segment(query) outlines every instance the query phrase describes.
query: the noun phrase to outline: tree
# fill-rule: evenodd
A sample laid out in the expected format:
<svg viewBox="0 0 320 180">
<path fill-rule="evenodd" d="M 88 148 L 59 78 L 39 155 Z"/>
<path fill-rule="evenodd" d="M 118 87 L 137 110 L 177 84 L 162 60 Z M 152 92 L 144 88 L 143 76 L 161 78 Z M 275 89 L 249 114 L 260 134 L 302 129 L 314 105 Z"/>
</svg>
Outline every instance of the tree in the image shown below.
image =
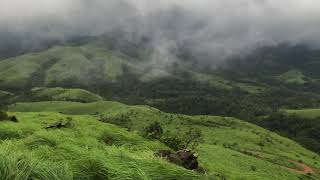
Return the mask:
<svg viewBox="0 0 320 180">
<path fill-rule="evenodd" d="M 184 148 L 186 149 L 190 147 L 194 149 L 195 148 L 203 141 L 202 134 L 201 130 L 197 128 L 190 128 L 185 134 L 185 146 Z"/>
</svg>

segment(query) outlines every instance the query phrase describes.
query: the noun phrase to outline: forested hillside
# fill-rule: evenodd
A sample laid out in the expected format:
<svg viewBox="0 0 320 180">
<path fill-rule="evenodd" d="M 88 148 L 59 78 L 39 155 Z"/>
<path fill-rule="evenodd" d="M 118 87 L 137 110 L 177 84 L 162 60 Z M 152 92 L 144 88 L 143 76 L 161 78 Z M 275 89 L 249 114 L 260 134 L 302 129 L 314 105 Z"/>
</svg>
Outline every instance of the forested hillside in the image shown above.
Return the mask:
<svg viewBox="0 0 320 180">
<path fill-rule="evenodd" d="M 121 38 L 115 38 L 107 35 L 99 38 L 89 38 L 66 45 L 54 46 L 49 49 L 1 60 L 0 65 L 0 85 L 3 99 L 2 104 L 7 104 L 22 101 L 57 100 L 69 100 L 83 102 L 90 102 L 104 99 L 115 100 L 131 104 L 147 104 L 168 112 L 196 115 L 206 114 L 211 115 L 219 115 L 236 117 L 245 120 L 270 128 L 270 127 L 257 121 L 262 117 L 271 115 L 282 109 L 295 109 L 316 108 L 320 107 L 319 84 L 320 75 L 317 70 L 320 52 L 304 46 L 281 45 L 274 47 L 266 47 L 259 49 L 244 57 L 238 57 L 231 58 L 224 64 L 217 68 L 210 68 L 198 63 L 201 56 L 196 56 L 182 46 L 179 50 L 177 61 L 164 67 L 152 64 L 148 48 L 149 39 L 143 39 L 137 42 L 131 42 Z M 311 144 L 305 138 L 307 133 L 302 133 L 300 138 L 294 138 L 303 144 Z M 63 90 L 55 87 L 86 89 L 98 95 L 97 96 L 81 90 Z M 308 138 L 314 139 L 314 145 L 307 145 L 308 148 L 318 151 L 314 146 L 320 142 L 313 136 Z M 286 130 L 279 128 L 279 132 L 287 135 Z M 121 37 L 121 33 L 114 36 Z"/>
</svg>

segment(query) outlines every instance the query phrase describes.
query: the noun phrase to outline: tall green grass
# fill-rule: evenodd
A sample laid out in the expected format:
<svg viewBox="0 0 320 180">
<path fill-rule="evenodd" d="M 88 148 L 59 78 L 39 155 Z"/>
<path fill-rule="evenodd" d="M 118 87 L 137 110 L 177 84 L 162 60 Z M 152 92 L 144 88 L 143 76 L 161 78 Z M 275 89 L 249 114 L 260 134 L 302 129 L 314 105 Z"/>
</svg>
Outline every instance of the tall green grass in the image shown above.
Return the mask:
<svg viewBox="0 0 320 180">
<path fill-rule="evenodd" d="M 79 180 L 132 179 L 206 179 L 205 175 L 190 171 L 159 158 L 154 155 L 155 150 L 168 148 L 162 144 L 145 139 L 135 132 L 131 132 L 113 125 L 99 122 L 97 118 L 90 116 L 72 116 L 74 122 L 74 127 L 58 129 L 45 129 L 46 125 L 71 117 L 57 113 L 15 113 L 19 119 L 19 123 L 1 122 L 0 127 L 4 126 L 12 132 L 18 132 L 19 136 L 10 135 L 10 138 L 6 137 L 0 143 L 0 180 L 27 180 L 32 179 L 47 180 L 62 180 L 75 179 Z M 112 143 L 106 144 L 104 138 L 113 138 Z"/>
<path fill-rule="evenodd" d="M 298 144 L 288 139 L 249 123 L 233 118 L 209 116 L 189 116 L 165 113 L 153 108 L 145 106 L 129 106 L 119 103 L 102 101 L 93 103 L 54 102 L 20 103 L 10 107 L 10 111 L 19 118 L 19 123 L 10 123 L 2 124 L 21 132 L 19 137 L 6 139 L 6 141 L 19 144 L 21 148 L 34 153 L 36 157 L 52 162 L 66 163 L 71 170 L 74 179 L 80 179 L 100 178 L 119 179 L 210 179 L 214 177 L 219 179 L 279 179 L 290 180 L 299 179 L 301 175 L 287 170 L 282 167 L 300 168 L 293 165 L 289 160 L 301 161 L 315 169 L 314 177 L 319 177 L 318 170 L 320 166 L 320 157 L 304 148 Z M 154 155 L 157 150 L 169 148 L 159 142 L 146 139 L 140 136 L 143 128 L 156 121 L 160 122 L 165 132 L 172 135 L 181 136 L 190 128 L 197 128 L 202 131 L 204 142 L 195 150 L 198 154 L 201 166 L 206 169 L 206 175 L 187 170 L 158 158 Z M 74 120 L 75 127 L 45 130 L 44 126 L 68 118 Z M 124 127 L 130 126 L 130 130 L 113 125 L 106 122 L 117 124 Z M 98 120 L 106 120 L 105 123 Z M 120 120 L 125 117 L 125 121 Z"/>
</svg>

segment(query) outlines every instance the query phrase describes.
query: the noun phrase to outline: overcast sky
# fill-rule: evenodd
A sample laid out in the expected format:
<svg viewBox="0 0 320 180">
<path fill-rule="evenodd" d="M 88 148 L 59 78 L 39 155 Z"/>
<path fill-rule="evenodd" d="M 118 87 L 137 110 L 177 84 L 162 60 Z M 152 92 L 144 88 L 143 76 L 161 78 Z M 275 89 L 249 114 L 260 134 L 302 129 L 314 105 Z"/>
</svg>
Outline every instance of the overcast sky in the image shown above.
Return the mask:
<svg viewBox="0 0 320 180">
<path fill-rule="evenodd" d="M 121 27 L 127 31 L 137 31 L 142 34 L 151 34 L 162 50 L 174 48 L 176 43 L 187 41 L 193 42 L 194 48 L 200 51 L 207 51 L 218 57 L 222 57 L 247 51 L 261 45 L 270 45 L 284 42 L 288 42 L 293 44 L 302 43 L 310 44 L 316 47 L 320 44 L 320 0 L 314 0 L 163 0 L 159 1 L 145 0 L 0 0 L 0 32 L 12 32 L 20 35 L 20 37 L 32 35 L 34 41 L 41 39 L 62 39 L 74 35 L 98 35 L 109 31 L 117 27 Z"/>
</svg>

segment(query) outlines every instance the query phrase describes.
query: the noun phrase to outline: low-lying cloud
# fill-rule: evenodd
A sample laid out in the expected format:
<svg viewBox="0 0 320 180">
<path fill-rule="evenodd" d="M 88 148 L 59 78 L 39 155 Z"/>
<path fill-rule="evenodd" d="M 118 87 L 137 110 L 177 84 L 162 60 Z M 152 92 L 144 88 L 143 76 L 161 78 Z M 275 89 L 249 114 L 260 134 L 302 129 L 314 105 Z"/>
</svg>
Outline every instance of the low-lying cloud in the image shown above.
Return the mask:
<svg viewBox="0 0 320 180">
<path fill-rule="evenodd" d="M 155 52 L 152 59 L 158 63 L 172 61 L 176 58 L 174 52 L 177 47 L 186 46 L 194 52 L 205 55 L 206 61 L 210 61 L 214 64 L 230 56 L 245 54 L 258 47 L 268 45 L 276 45 L 284 42 L 292 44 L 307 44 L 317 48 L 320 43 L 320 1 L 314 0 L 231 0 L 163 0 L 159 1 L 141 0 L 34 0 L 30 1 L 14 0 L 0 0 L 0 33 L 1 47 L 7 47 L 4 43 L 10 44 L 10 39 L 15 40 L 23 47 L 41 46 L 42 41 L 62 41 L 75 36 L 96 36 L 119 29 L 131 36 L 149 37 L 153 40 L 151 44 Z"/>
</svg>

